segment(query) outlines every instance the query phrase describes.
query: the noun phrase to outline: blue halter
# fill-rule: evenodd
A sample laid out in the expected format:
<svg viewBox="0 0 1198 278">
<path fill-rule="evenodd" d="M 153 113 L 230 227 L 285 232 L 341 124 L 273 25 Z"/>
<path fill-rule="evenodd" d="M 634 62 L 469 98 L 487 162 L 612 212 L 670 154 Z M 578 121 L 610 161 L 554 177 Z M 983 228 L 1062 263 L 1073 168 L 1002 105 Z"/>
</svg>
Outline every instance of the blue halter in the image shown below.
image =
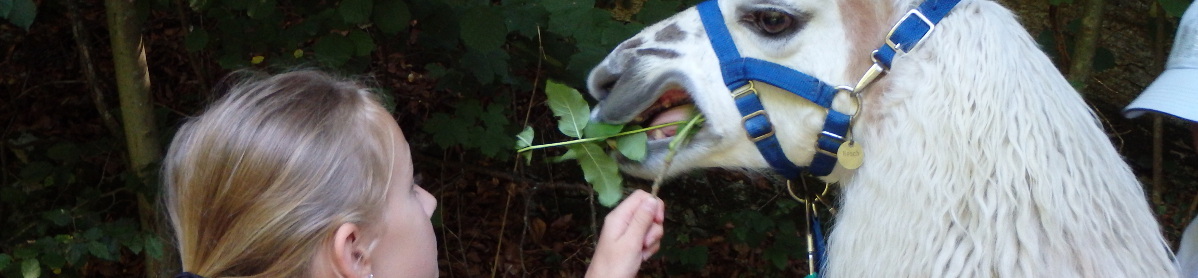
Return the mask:
<svg viewBox="0 0 1198 278">
<path fill-rule="evenodd" d="M 960 0 L 927 0 L 916 9 L 910 10 L 892 29 L 887 36 L 885 44 L 872 53 L 875 64 L 856 87 L 834 87 L 814 77 L 782 65 L 754 58 L 741 56 L 726 26 L 717 0 L 710 0 L 699 4 L 697 8 L 710 41 L 718 57 L 724 82 L 732 92 L 738 110 L 742 116 L 743 125 L 750 139 L 774 171 L 789 179 L 798 179 L 804 168 L 796 165 L 787 158 L 775 134 L 773 125 L 760 100 L 754 82 L 764 82 L 804 98 L 824 108 L 827 112 L 823 128 L 817 140 L 817 150 L 807 171 L 816 176 L 828 176 L 837 162 L 837 150 L 844 141 L 850 125 L 851 117 L 831 109 L 832 100 L 839 91 L 858 92 L 875 78 L 889 69 L 894 58 L 913 49 L 932 32 L 935 26 Z"/>
<path fill-rule="evenodd" d="M 803 168 L 796 165 L 787 158 L 776 137 L 773 126 L 758 96 L 755 82 L 764 82 L 804 98 L 824 108 L 827 112 L 825 123 L 817 141 L 817 150 L 808 171 L 815 176 L 825 176 L 831 173 L 837 161 L 837 150 L 844 141 L 852 118 L 831 108 L 832 100 L 839 91 L 847 91 L 856 95 L 878 77 L 889 70 L 895 57 L 911 51 L 930 35 L 934 28 L 961 0 L 927 0 L 915 9 L 910 10 L 895 24 L 887 35 L 884 44 L 872 53 L 873 65 L 862 77 L 855 87 L 834 87 L 811 76 L 779 64 L 740 55 L 726 26 L 717 0 L 710 0 L 699 4 L 697 8 L 711 43 L 719 59 L 723 80 L 732 93 L 748 136 L 771 167 L 778 173 L 791 180 L 798 179 Z M 817 216 L 809 216 L 814 237 L 814 249 L 811 254 L 815 266 L 822 270 L 825 259 L 825 250 L 822 227 Z M 809 277 L 817 276 L 813 272 Z"/>
</svg>

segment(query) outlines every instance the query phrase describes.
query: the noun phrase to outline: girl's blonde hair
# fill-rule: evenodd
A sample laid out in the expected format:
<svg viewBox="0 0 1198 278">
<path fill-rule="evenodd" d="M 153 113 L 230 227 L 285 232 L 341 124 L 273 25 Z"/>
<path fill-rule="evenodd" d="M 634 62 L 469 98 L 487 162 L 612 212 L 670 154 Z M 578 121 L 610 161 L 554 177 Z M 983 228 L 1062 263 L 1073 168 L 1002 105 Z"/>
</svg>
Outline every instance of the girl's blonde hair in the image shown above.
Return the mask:
<svg viewBox="0 0 1198 278">
<path fill-rule="evenodd" d="M 317 71 L 295 71 L 268 77 L 254 74 L 233 86 L 201 115 L 186 122 L 174 138 L 163 165 L 164 203 L 176 234 L 183 270 L 207 277 L 292 277 L 307 276 L 314 257 L 342 223 L 354 223 L 368 232 L 384 207 L 397 142 L 384 117 L 390 117 L 369 91 L 352 81 L 339 79 Z"/>
</svg>

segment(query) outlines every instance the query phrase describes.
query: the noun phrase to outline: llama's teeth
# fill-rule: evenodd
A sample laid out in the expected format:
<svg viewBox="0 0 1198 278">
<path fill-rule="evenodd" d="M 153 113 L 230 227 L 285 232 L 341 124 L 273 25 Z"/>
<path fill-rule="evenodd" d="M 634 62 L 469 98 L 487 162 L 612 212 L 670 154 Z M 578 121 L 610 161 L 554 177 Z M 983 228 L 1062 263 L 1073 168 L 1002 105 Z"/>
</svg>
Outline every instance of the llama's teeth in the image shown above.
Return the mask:
<svg viewBox="0 0 1198 278">
<path fill-rule="evenodd" d="M 652 130 L 649 135 L 650 139 L 654 140 L 662 138 L 664 138 L 664 132 L 660 129 L 654 129 L 656 130 Z"/>
<path fill-rule="evenodd" d="M 633 121 L 634 122 L 644 122 L 645 120 L 646 119 L 642 116 L 640 116 L 636 117 Z"/>
</svg>

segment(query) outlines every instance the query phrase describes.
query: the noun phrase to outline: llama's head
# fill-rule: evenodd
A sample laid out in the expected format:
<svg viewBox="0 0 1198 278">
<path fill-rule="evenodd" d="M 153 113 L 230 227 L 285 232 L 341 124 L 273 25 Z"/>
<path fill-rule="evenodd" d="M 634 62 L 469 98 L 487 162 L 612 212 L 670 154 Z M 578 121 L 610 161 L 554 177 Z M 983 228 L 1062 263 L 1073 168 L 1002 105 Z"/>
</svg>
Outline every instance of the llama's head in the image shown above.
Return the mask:
<svg viewBox="0 0 1198 278">
<path fill-rule="evenodd" d="M 768 168 L 767 164 L 745 131 L 731 91 L 724 83 L 719 60 L 696 8 L 691 8 L 649 27 L 621 44 L 591 72 L 588 82 L 590 94 L 600 101 L 592 116 L 594 120 L 609 123 L 634 123 L 646 126 L 683 120 L 695 109 L 708 119 L 689 144 L 679 147 L 669 171 L 670 175 L 696 168 L 717 167 Z M 797 70 L 832 85 L 852 85 L 871 64 L 869 53 L 878 46 L 894 15 L 896 4 L 889 1 L 859 0 L 725 0 L 718 3 L 723 21 L 741 56 L 764 60 Z M 824 121 L 825 109 L 795 95 L 773 88 L 766 88 L 759 94 L 787 157 L 798 166 L 808 165 L 816 151 L 815 143 Z M 650 133 L 649 153 L 643 163 L 622 159 L 622 167 L 627 173 L 642 177 L 654 177 L 663 166 L 669 141 L 675 130 L 666 129 Z M 840 93 L 834 97 L 831 108 L 846 114 L 855 114 L 856 107 L 848 93 Z M 845 171 L 837 166 L 832 176 Z"/>
</svg>

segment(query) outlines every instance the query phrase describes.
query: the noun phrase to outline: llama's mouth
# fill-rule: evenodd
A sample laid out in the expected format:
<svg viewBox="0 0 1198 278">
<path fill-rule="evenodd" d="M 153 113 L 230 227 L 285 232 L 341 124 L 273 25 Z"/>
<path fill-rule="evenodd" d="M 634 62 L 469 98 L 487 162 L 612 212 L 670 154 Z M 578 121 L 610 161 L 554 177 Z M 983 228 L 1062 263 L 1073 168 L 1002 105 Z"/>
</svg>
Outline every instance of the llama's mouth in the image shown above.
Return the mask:
<svg viewBox="0 0 1198 278">
<path fill-rule="evenodd" d="M 687 91 L 683 88 L 675 85 L 668 86 L 658 99 L 647 108 L 638 114 L 630 124 L 636 124 L 648 127 L 689 120 L 698 111 Z M 649 140 L 654 140 L 669 139 L 676 135 L 680 127 L 678 124 L 655 129 L 648 131 L 648 136 Z"/>
</svg>

